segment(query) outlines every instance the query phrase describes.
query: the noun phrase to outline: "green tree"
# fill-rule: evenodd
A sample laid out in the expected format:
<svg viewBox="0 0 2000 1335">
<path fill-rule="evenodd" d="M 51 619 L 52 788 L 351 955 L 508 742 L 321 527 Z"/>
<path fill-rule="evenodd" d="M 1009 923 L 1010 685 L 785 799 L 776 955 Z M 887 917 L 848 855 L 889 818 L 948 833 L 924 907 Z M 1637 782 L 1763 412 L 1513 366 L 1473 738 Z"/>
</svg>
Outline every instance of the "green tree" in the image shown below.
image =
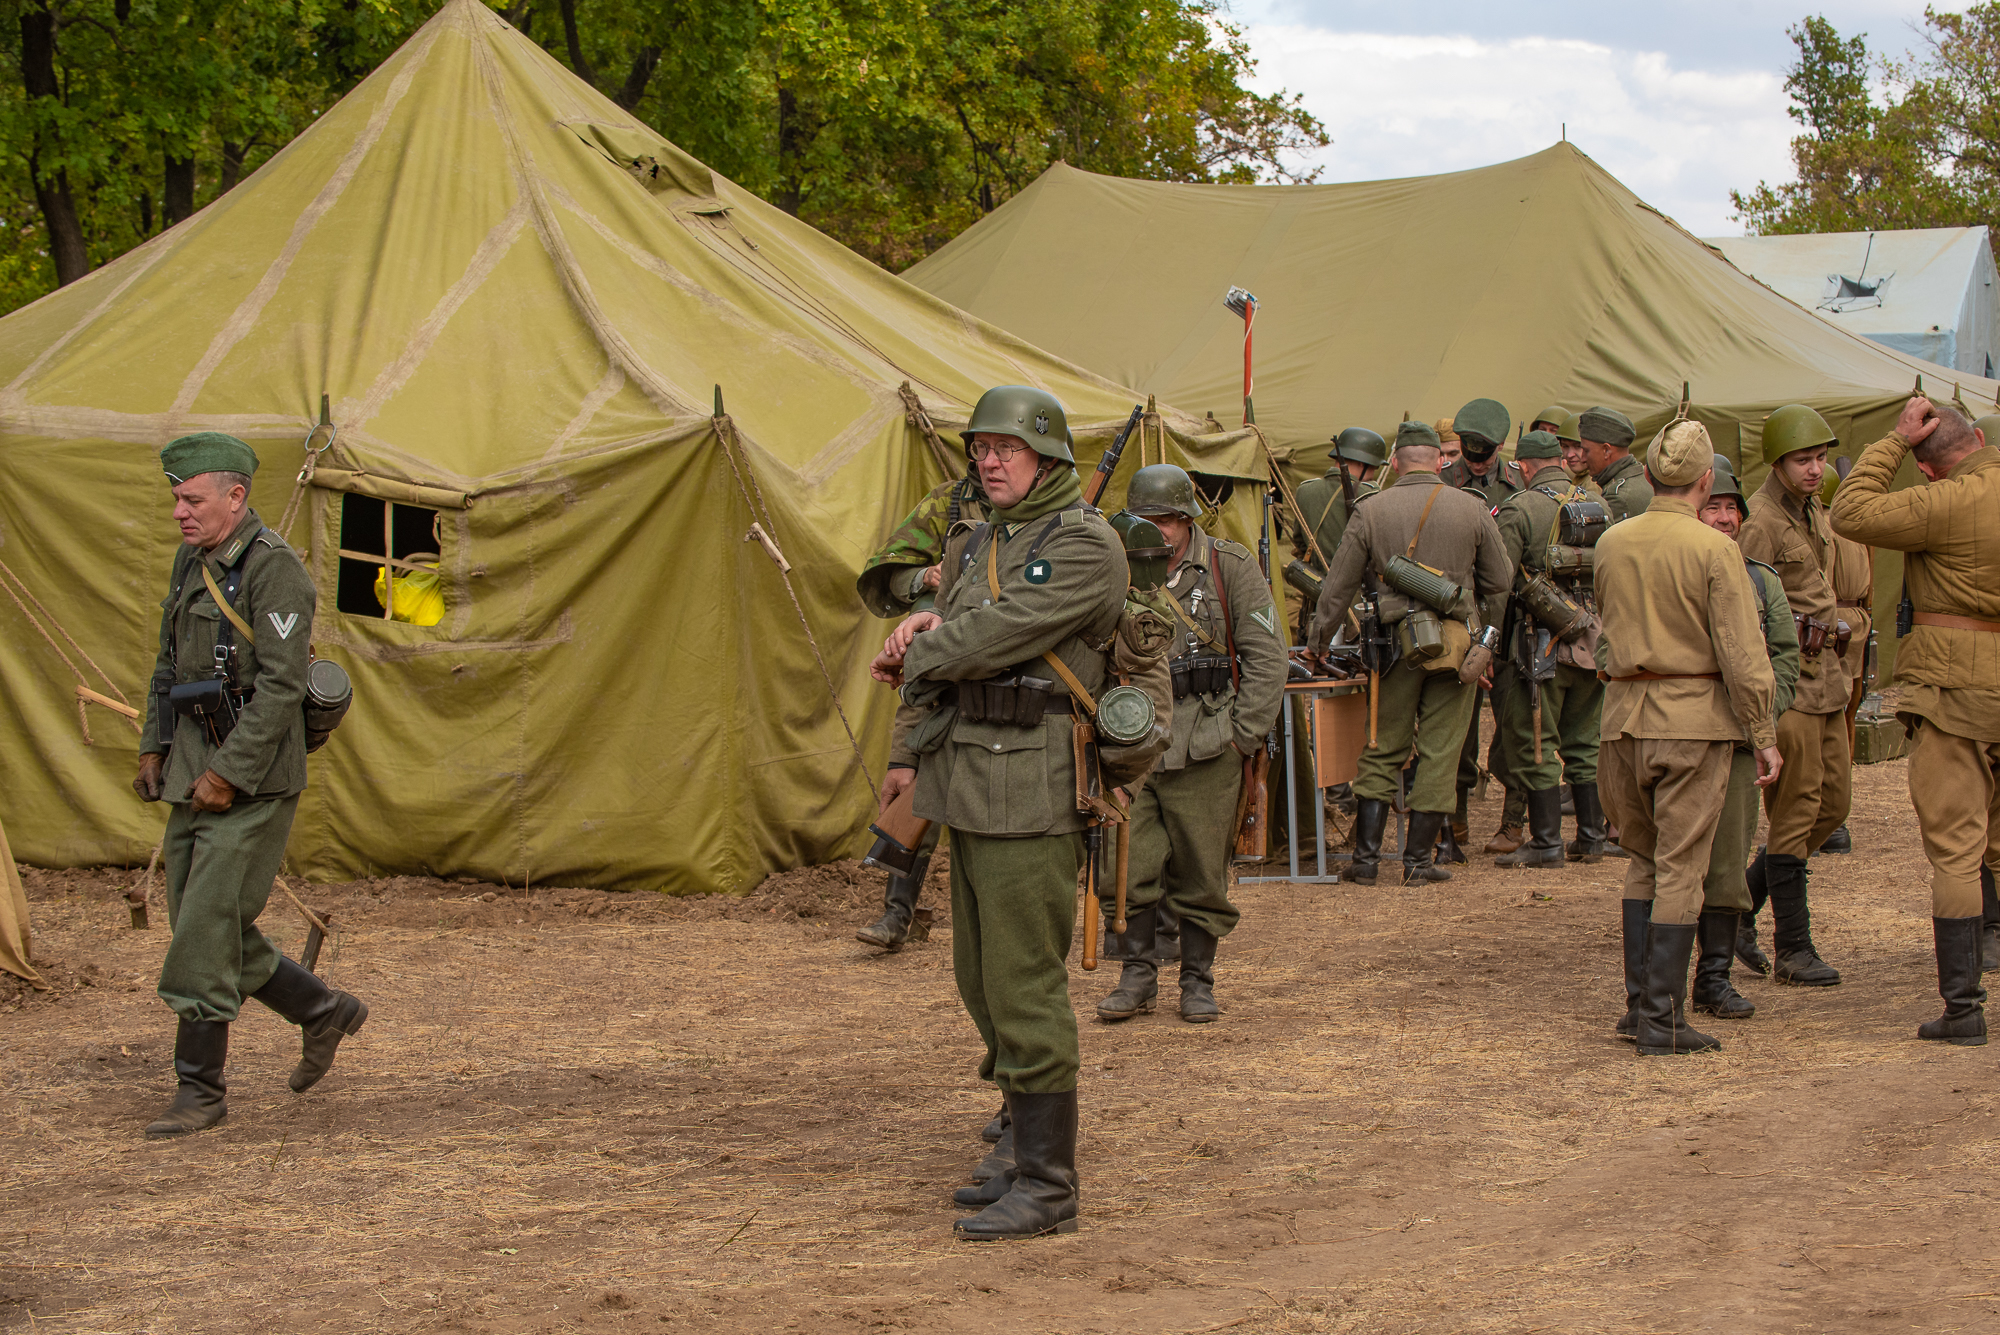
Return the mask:
<svg viewBox="0 0 2000 1335">
<path fill-rule="evenodd" d="M 2000 224 L 2000 37 L 2000 4 L 1980 3 L 1959 14 L 1925 10 L 1924 50 L 1904 59 L 1890 60 L 1869 53 L 1864 34 L 1843 38 L 1824 17 L 1811 17 L 1787 32 L 1800 52 L 1785 85 L 1793 103 L 1789 112 L 1807 131 L 1791 144 L 1798 181 L 1730 193 L 1739 217 L 1753 233 L 1766 234 Z M 1880 75 L 1889 96 L 1878 106 L 1868 88 L 1871 74 Z"/>
</svg>

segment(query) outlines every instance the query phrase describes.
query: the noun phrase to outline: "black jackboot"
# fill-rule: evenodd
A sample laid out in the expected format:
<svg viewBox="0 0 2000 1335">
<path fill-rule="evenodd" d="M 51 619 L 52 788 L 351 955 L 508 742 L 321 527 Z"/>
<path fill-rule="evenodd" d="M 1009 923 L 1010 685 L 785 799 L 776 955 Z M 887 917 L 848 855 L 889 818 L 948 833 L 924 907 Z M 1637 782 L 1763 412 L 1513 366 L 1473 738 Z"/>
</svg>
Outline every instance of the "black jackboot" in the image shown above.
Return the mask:
<svg viewBox="0 0 2000 1335">
<path fill-rule="evenodd" d="M 1355 848 L 1352 862 L 1344 875 L 1344 879 L 1364 884 L 1374 884 L 1377 878 L 1380 851 L 1390 812 L 1390 805 L 1385 801 L 1361 799 L 1357 801 L 1355 832 Z"/>
<path fill-rule="evenodd" d="M 1434 852 L 1439 830 L 1447 820 L 1447 814 L 1439 812 L 1411 811 L 1404 853 L 1404 885 L 1450 881 L 1453 873 L 1434 864 Z"/>
<path fill-rule="evenodd" d="M 993 1147 L 971 1171 L 971 1180 L 976 1184 L 986 1183 L 1012 1170 L 1015 1162 L 1016 1127 L 1013 1122 L 1011 1101 L 1007 1106 L 1007 1121 Z"/>
<path fill-rule="evenodd" d="M 1608 828 L 1597 783 L 1572 785 L 1574 813 L 1576 818 L 1578 838 L 1565 846 L 1568 860 L 1596 864 L 1605 856 Z"/>
<path fill-rule="evenodd" d="M 276 972 L 264 986 L 249 994 L 289 1022 L 300 1027 L 303 1037 L 302 1057 L 288 1080 L 293 1092 L 303 1092 L 318 1082 L 331 1068 L 341 1039 L 358 1034 L 370 1011 L 366 1004 L 350 994 L 329 987 L 310 970 L 282 955 Z"/>
<path fill-rule="evenodd" d="M 174 1051 L 174 1067 L 178 1082 L 176 1095 L 166 1110 L 144 1129 L 147 1140 L 186 1135 L 213 1127 L 226 1117 L 224 1069 L 227 1055 L 229 1027 L 228 1022 L 179 1020 Z"/>
<path fill-rule="evenodd" d="M 1438 858 L 1443 862 L 1450 864 L 1463 864 L 1469 862 L 1463 849 L 1470 843 L 1469 822 L 1469 809 L 1470 789 L 1460 788 L 1457 792 L 1456 807 L 1441 836 Z"/>
<path fill-rule="evenodd" d="M 1687 1025 L 1685 1015 L 1689 966 L 1697 932 L 1697 924 L 1664 924 L 1656 921 L 1649 923 L 1643 982 L 1637 1010 L 1637 1042 L 1640 1055 L 1675 1055 L 1721 1049 L 1721 1042 Z"/>
<path fill-rule="evenodd" d="M 1004 1099 L 1002 1105 L 982 1130 L 980 1139 L 989 1144 L 998 1143 L 1008 1124 L 1008 1114 Z"/>
<path fill-rule="evenodd" d="M 1981 874 L 1983 908 L 1982 921 L 1982 972 L 2000 969 L 2000 894 L 1996 894 L 1995 874 L 1991 868 L 1982 867 Z"/>
<path fill-rule="evenodd" d="M 1624 975 L 1627 1010 L 1615 1028 L 1616 1037 L 1624 1041 L 1636 1041 L 1637 1013 L 1644 977 L 1646 935 L 1650 919 L 1652 900 L 1623 899 L 1621 903 L 1622 909 L 1621 931 L 1624 963 Z"/>
<path fill-rule="evenodd" d="M 919 859 L 909 876 L 891 873 L 887 880 L 884 897 L 884 912 L 877 921 L 856 931 L 856 940 L 889 951 L 896 951 L 905 943 L 929 864 L 929 857 Z"/>
<path fill-rule="evenodd" d="M 1156 904 L 1137 909 L 1128 909 L 1125 933 L 1113 933 L 1108 915 L 1100 958 L 1106 961 L 1123 961 L 1123 969 L 1118 986 L 1098 1004 L 1097 1012 L 1101 1020 L 1114 1022 L 1153 1012 L 1157 996 L 1157 932 L 1159 917 Z"/>
<path fill-rule="evenodd" d="M 1811 938 L 1806 861 L 1793 855 L 1765 854 L 1765 875 L 1774 917 L 1775 978 L 1781 982 L 1804 986 L 1835 986 L 1842 981 L 1839 972 L 1818 957 Z"/>
<path fill-rule="evenodd" d="M 1001 1110 L 992 1121 L 1001 1127 L 994 1140 L 995 1148 L 972 1171 L 973 1186 L 956 1188 L 953 1193 L 953 1202 L 962 1207 L 978 1209 L 1002 1198 L 1011 1190 L 1015 1171 L 1012 1120 L 1008 1097 L 1004 1093 Z"/>
<path fill-rule="evenodd" d="M 1209 1023 L 1219 1019 L 1219 1008 L 1213 996 L 1213 965 L 1219 939 L 1196 923 L 1183 918 L 1180 969 L 1180 1016 L 1187 1023 Z"/>
<path fill-rule="evenodd" d="M 1073 1090 L 1054 1094 L 1009 1094 L 1017 1143 L 1017 1163 L 1010 1192 L 975 1215 L 955 1221 L 955 1235 L 971 1240 L 1018 1239 L 1075 1231 L 1078 1199 L 1075 1159 L 1078 1123 L 1077 1093 Z"/>
<path fill-rule="evenodd" d="M 1731 1020 L 1747 1019 L 1754 1015 L 1756 1007 L 1733 988 L 1730 981 L 1730 969 L 1738 935 L 1738 915 L 1736 911 L 1703 909 L 1698 920 L 1698 952 L 1691 1001 L 1695 1010 Z"/>
<path fill-rule="evenodd" d="M 1746 882 L 1751 898 L 1752 910 L 1740 916 L 1735 954 L 1737 959 L 1761 976 L 1769 976 L 1772 967 L 1770 959 L 1762 950 L 1758 940 L 1757 915 L 1769 900 L 1767 876 L 1767 849 L 1761 846 L 1746 872 Z"/>
<path fill-rule="evenodd" d="M 1843 824 L 1830 833 L 1816 852 L 1832 854 L 1850 854 L 1853 848 L 1851 834 L 1847 826 Z"/>
<path fill-rule="evenodd" d="M 1496 857 L 1494 865 L 1498 867 L 1543 868 L 1561 868 L 1566 864 L 1562 836 L 1559 788 L 1529 791 L 1526 796 L 1528 815 L 1529 841 L 1516 851 Z"/>
<path fill-rule="evenodd" d="M 1935 952 L 1939 991 L 1946 1008 L 1941 1018 L 1919 1025 L 1918 1038 L 1965 1046 L 1984 1046 L 1987 1040 L 1983 1008 L 1985 994 L 1980 975 L 1980 940 L 1983 917 L 1977 915 L 1963 918 L 1933 918 Z"/>
<path fill-rule="evenodd" d="M 1469 859 L 1464 850 L 1463 845 L 1452 823 L 1448 820 L 1440 832 L 1434 852 L 1434 863 L 1438 865 L 1463 865 L 1469 863 Z"/>
<path fill-rule="evenodd" d="M 1576 812 L 1572 784 L 1564 783 L 1559 785 L 1561 797 L 1560 809 L 1562 816 L 1574 816 Z"/>
</svg>

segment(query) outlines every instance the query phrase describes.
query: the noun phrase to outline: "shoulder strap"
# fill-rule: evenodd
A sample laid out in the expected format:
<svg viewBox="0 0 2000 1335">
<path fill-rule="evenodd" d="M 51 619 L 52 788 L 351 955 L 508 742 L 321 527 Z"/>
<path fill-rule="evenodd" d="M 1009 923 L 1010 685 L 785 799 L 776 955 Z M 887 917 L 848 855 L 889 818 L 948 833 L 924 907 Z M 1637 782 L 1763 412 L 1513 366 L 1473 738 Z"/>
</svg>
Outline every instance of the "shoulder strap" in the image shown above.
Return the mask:
<svg viewBox="0 0 2000 1335">
<path fill-rule="evenodd" d="M 1405 556 L 1414 560 L 1414 552 L 1433 506 L 1444 488 L 1441 479 L 1427 501 L 1420 516 L 1419 524 L 1406 549 Z"/>
<path fill-rule="evenodd" d="M 194 558 L 201 568 L 203 581 L 222 614 L 245 638 L 254 647 L 255 637 L 252 628 L 232 606 L 232 598 L 240 586 L 243 568 L 251 547 L 266 530 L 261 531 L 244 545 L 243 552 L 229 568 L 226 574 L 227 592 L 217 584 L 206 565 L 199 556 Z"/>
</svg>

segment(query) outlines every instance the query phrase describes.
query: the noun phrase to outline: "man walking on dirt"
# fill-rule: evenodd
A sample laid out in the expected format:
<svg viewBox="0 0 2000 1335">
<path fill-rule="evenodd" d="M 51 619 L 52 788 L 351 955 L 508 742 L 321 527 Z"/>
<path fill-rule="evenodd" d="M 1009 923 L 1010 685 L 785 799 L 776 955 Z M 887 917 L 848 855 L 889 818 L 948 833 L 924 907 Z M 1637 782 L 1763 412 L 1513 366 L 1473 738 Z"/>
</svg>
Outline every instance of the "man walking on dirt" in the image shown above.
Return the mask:
<svg viewBox="0 0 2000 1335">
<path fill-rule="evenodd" d="M 304 1031 L 303 1053 L 289 1084 L 301 1093 L 326 1074 L 342 1038 L 359 1032 L 369 1008 L 278 953 L 255 927 L 281 863 L 308 765 L 303 712 L 317 592 L 297 555 L 246 504 L 258 457 L 243 440 L 207 431 L 177 439 L 160 452 L 183 542 L 173 561 L 134 789 L 143 800 L 171 802 L 162 852 L 172 938 L 162 967 L 158 993 L 179 1018 L 173 1059 L 179 1087 L 171 1105 L 145 1129 L 149 1139 L 183 1135 L 213 1126 L 226 1116 L 224 1075 L 229 1031 L 246 995 L 255 998 Z"/>
<path fill-rule="evenodd" d="M 1669 427 L 1648 453 L 1651 503 L 1645 512 L 1611 526 L 1596 545 L 1594 584 L 1603 625 L 1599 651 L 1606 678 L 1598 781 L 1606 810 L 1618 823 L 1629 858 L 1624 900 L 1650 902 L 1634 1020 L 1639 1053 L 1652 1056 L 1717 1049 L 1720 1043 L 1685 1022 L 1688 975 L 1716 823 L 1722 814 L 1735 742 L 1747 741 L 1756 752 L 1760 787 L 1777 779 L 1780 763 L 1773 722 L 1774 675 L 1762 641 L 1756 597 L 1736 545 L 1697 518 L 1711 491 L 1713 450 L 1701 424 L 1681 421 Z M 1637 916 L 1628 902 L 1626 922 Z"/>
<path fill-rule="evenodd" d="M 905 701 L 929 711 L 895 748 L 891 781 L 914 789 L 914 814 L 952 827 L 953 954 L 957 988 L 986 1046 L 980 1074 L 998 1084 L 1008 1106 L 1014 1166 L 966 1195 L 984 1209 L 956 1224 L 958 1235 L 981 1240 L 1075 1231 L 1077 1208 L 1076 1149 L 1080 1052 L 1066 969 L 1088 822 L 1075 797 L 1096 787 L 1079 773 L 1072 726 L 1112 681 L 1112 643 L 1123 619 L 1130 574 L 1121 539 L 1100 512 L 1083 505 L 1063 405 L 1043 390 L 1009 385 L 983 394 L 962 434 L 993 509 L 990 521 L 946 544 L 934 610 L 916 612 L 893 632 L 870 668 L 878 680 L 903 685 Z M 1124 782 L 1141 778 L 1171 739 L 1165 719 L 1157 719 L 1149 737 L 1129 748 L 1101 747 L 1095 753 Z M 1148 665 L 1158 698 L 1166 688 L 1159 643 Z"/>
<path fill-rule="evenodd" d="M 984 523 L 989 508 L 975 466 L 968 464 L 966 476 L 936 485 L 905 518 L 880 549 L 869 558 L 857 580 L 857 591 L 870 612 L 881 617 L 900 617 L 932 607 L 942 574 L 941 560 L 947 538 L 960 527 Z M 856 940 L 891 952 L 899 949 L 906 940 L 942 826 L 933 823 L 925 835 L 909 874 L 892 873 L 887 877 L 882 916 L 856 931 Z M 917 721 L 915 711 L 901 705 L 895 734 L 899 736 Z"/>
<path fill-rule="evenodd" d="M 1905 686 L 1897 717 L 1916 732 L 1909 764 L 1910 789 L 1932 870 L 1934 948 L 1943 1015 L 1918 1027 L 1919 1038 L 1971 1046 L 1986 1043 L 1981 974 L 1982 895 L 1991 896 L 2000 859 L 2000 528 L 2000 455 L 1953 405 L 1911 398 L 1892 434 L 1867 447 L 1834 499 L 1832 521 L 1837 532 L 1858 543 L 1905 552 L 1906 608 L 1898 617 L 1911 628 L 1896 657 L 1896 680 Z M 1928 484 L 1892 492 L 1892 481 L 1906 454 L 1911 454 Z"/>
<path fill-rule="evenodd" d="M 1133 801 L 1126 933 L 1106 932 L 1102 959 L 1124 962 L 1120 982 L 1096 1007 L 1100 1019 L 1118 1021 L 1153 1011 L 1158 991 L 1157 924 L 1162 901 L 1179 922 L 1179 1014 L 1188 1023 L 1211 1023 L 1220 1017 L 1212 983 L 1218 941 L 1232 930 L 1241 916 L 1228 897 L 1228 871 L 1246 757 L 1255 756 L 1276 719 L 1287 674 L 1286 652 L 1277 634 L 1277 610 L 1251 550 L 1202 531 L 1193 480 L 1175 464 L 1156 464 L 1138 470 L 1127 488 L 1126 508 L 1156 523 L 1172 550 L 1172 573 L 1164 588 L 1178 622 L 1169 656 L 1174 699 L 1172 743 Z"/>
</svg>

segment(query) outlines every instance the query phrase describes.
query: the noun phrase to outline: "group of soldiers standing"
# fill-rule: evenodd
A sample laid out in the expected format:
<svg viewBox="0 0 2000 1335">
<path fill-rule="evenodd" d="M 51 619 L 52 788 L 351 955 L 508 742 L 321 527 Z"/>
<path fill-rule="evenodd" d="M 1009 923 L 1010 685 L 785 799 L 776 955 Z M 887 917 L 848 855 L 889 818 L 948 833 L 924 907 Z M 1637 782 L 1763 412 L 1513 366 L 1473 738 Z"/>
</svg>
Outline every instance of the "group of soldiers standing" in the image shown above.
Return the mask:
<svg viewBox="0 0 2000 1335">
<path fill-rule="evenodd" d="M 1105 956 L 1125 966 L 1097 1013 L 1113 1023 L 1155 1008 L 1160 963 L 1178 960 L 1182 1020 L 1213 1022 L 1216 945 L 1238 922 L 1226 879 L 1245 767 L 1274 724 L 1288 672 L 1370 679 L 1372 732 L 1351 787 L 1352 846 L 1344 878 L 1375 884 L 1392 813 L 1408 815 L 1400 853 L 1404 885 L 1446 881 L 1467 856 L 1469 796 L 1489 776 L 1507 789 L 1494 865 L 1530 871 L 1624 857 L 1625 1012 L 1614 1030 L 1648 1056 L 1718 1049 L 1687 1013 L 1745 1020 L 1756 1010 L 1730 983 L 1734 961 L 1801 987 L 1839 984 L 1810 931 L 1808 859 L 1847 850 L 1854 715 L 1872 679 L 1873 546 L 1907 551 L 1915 631 L 1903 654 L 1904 720 L 1919 736 L 1911 786 L 1934 871 L 1935 950 L 1945 1011 L 1920 1037 L 1984 1043 L 1982 969 L 2000 964 L 2000 915 L 1991 866 L 2000 860 L 2000 639 L 2000 543 L 1970 518 L 2000 484 L 2000 456 L 1962 412 L 1915 398 L 1892 436 L 1869 447 L 1829 508 L 1833 430 L 1808 406 L 1781 407 L 1762 426 L 1766 481 L 1749 496 L 1700 423 L 1677 418 L 1636 458 L 1633 422 L 1612 408 L 1544 409 L 1501 457 L 1513 422 L 1502 403 L 1480 397 L 1438 423 L 1403 421 L 1392 440 L 1357 426 L 1334 437 L 1330 472 L 1297 488 L 1290 529 L 1308 600 L 1296 621 L 1301 663 L 1291 666 L 1269 580 L 1248 549 L 1205 532 L 1190 475 L 1164 463 L 1139 470 L 1127 487 L 1127 513 L 1157 525 L 1172 574 L 1153 600 L 1128 587 L 1115 524 L 1082 500 L 1061 405 L 1042 391 L 1006 386 L 982 397 L 965 431 L 969 471 L 930 493 L 861 575 L 862 599 L 880 616 L 905 616 L 872 670 L 904 693 L 883 809 L 911 790 L 917 816 L 951 828 L 954 968 L 1005 1103 L 985 1131 L 993 1146 L 955 1200 L 981 1210 L 957 1225 L 964 1237 L 1019 1237 L 1074 1228 L 1077 1036 L 1065 970 L 1090 803 L 1068 728 L 1115 679 L 1141 684 L 1166 707 L 1152 738 L 1100 753 L 1124 768 L 1108 820 L 1130 827 L 1130 885 L 1123 931 L 1107 930 Z M 909 874 L 890 877 L 883 914 L 859 939 L 892 950 L 906 939 L 930 845 Z M 1932 487 L 1888 493 L 1895 466 L 1912 450 Z M 989 721 L 1008 704 L 1032 680 L 1039 693 L 1028 723 Z M 1770 904 L 1774 950 L 1765 955 L 1754 920 Z M 1479 753 L 1481 707 L 1496 719 L 1484 765 Z M 1761 805 L 1770 834 L 1752 856 Z"/>
</svg>

